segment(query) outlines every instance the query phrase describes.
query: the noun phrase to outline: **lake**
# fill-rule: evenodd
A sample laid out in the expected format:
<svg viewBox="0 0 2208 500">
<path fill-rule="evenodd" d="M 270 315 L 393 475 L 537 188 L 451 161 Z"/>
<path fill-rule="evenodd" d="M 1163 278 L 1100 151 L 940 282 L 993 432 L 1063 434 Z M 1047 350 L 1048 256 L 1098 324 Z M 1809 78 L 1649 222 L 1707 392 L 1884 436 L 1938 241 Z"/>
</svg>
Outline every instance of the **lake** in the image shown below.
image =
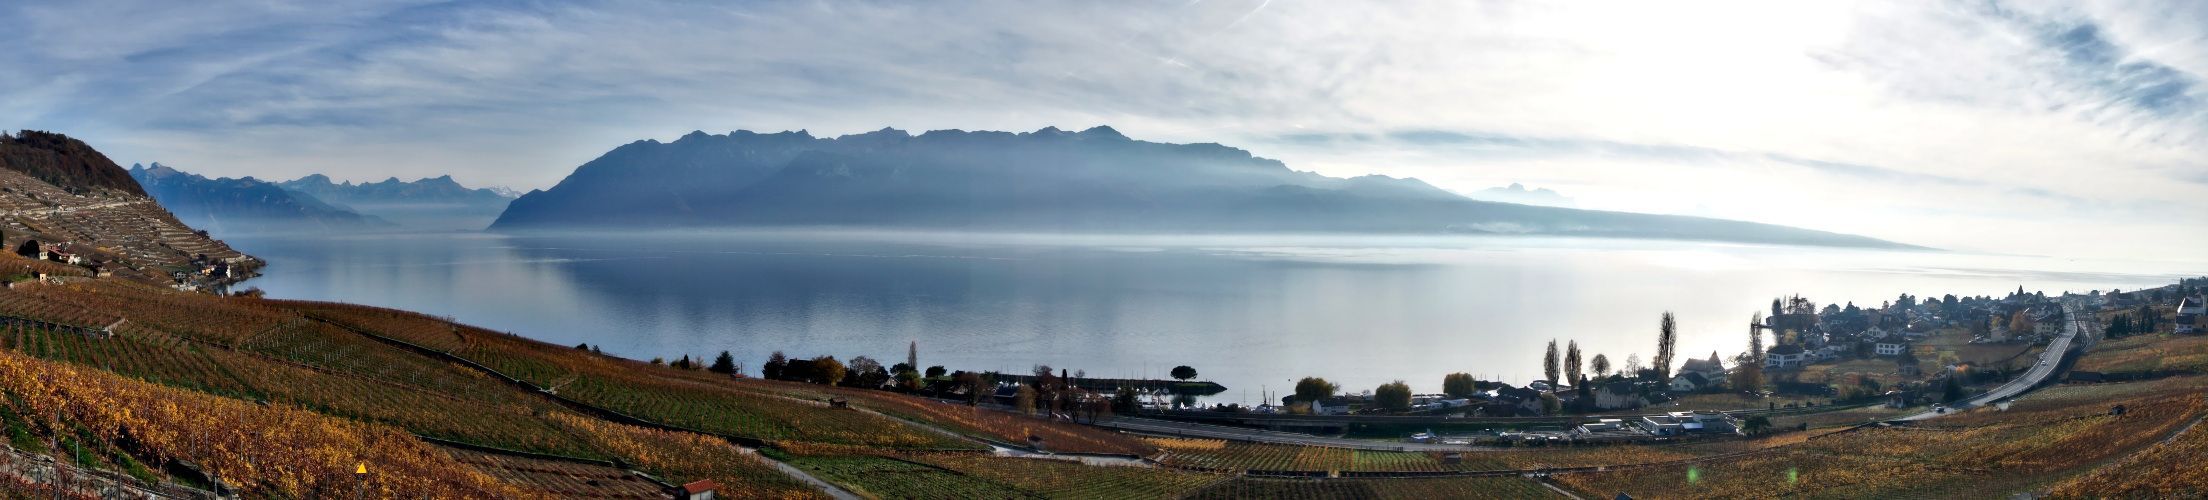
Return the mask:
<svg viewBox="0 0 2208 500">
<path fill-rule="evenodd" d="M 245 283 L 278 298 L 342 301 L 419 311 L 563 345 L 589 343 L 633 359 L 703 357 L 730 350 L 753 374 L 773 350 L 796 356 L 871 356 L 887 365 L 903 361 L 908 343 L 918 341 L 920 364 L 1023 374 L 1038 363 L 1099 377 L 1161 377 L 1181 363 L 1230 388 L 1212 401 L 1257 403 L 1265 390 L 1285 394 L 1300 376 L 1325 376 L 1355 393 L 1401 378 L 1419 392 L 1439 392 L 1442 375 L 1457 371 L 1519 384 L 1538 378 L 1545 342 L 1577 340 L 1590 358 L 1601 352 L 1621 367 L 1630 353 L 1650 358 L 1660 313 L 1679 314 L 1681 360 L 1720 351 L 1727 358 L 1744 348 L 1748 317 L 1782 294 L 1800 294 L 1818 302 L 1874 307 L 1899 295 L 2003 295 L 2018 288 L 2049 293 L 2158 286 L 2203 273 L 2203 266 L 1952 253 L 1851 250 L 1664 241 L 1458 236 L 1074 236 L 832 231 L 693 232 L 515 236 L 471 233 L 230 238 L 234 246 L 271 262 L 264 276 Z"/>
</svg>

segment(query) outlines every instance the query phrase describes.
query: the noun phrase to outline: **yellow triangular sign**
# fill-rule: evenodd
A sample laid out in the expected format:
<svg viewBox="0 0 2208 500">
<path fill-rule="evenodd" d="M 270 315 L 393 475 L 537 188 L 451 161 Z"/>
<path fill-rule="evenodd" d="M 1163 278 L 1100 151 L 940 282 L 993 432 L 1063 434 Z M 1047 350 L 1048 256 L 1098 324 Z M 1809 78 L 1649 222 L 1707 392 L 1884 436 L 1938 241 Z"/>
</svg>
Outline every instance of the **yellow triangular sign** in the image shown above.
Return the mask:
<svg viewBox="0 0 2208 500">
<path fill-rule="evenodd" d="M 356 467 L 356 474 L 363 475 L 367 474 L 367 470 L 364 463 L 359 463 Z"/>
</svg>

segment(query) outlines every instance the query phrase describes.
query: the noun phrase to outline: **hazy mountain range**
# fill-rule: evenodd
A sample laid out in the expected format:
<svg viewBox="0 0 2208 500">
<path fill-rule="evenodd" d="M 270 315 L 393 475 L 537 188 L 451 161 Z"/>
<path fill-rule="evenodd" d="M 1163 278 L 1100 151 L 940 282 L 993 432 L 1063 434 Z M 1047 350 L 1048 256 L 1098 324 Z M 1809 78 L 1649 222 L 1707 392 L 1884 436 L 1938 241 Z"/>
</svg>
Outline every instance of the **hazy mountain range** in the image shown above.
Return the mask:
<svg viewBox="0 0 2208 500">
<path fill-rule="evenodd" d="M 373 183 L 333 182 L 326 175 L 314 174 L 297 179 L 275 183 L 284 189 L 309 195 L 334 205 L 363 214 L 382 218 L 411 229 L 434 230 L 481 230 L 498 216 L 515 197 L 511 190 L 500 188 L 467 188 L 447 175 L 408 182 L 392 178 Z"/>
<path fill-rule="evenodd" d="M 252 178 L 210 178 L 181 171 L 155 162 L 151 166 L 133 165 L 129 173 L 152 197 L 189 225 L 224 234 L 233 234 L 277 231 L 386 229 L 394 226 L 389 222 L 328 204 L 311 195 L 289 191 L 277 185 Z"/>
<path fill-rule="evenodd" d="M 1906 247 L 1872 238 L 1765 224 L 1694 217 L 1583 210 L 1474 200 L 1412 179 L 1371 176 L 1339 178 L 1292 170 L 1283 163 L 1219 144 L 1172 144 L 1133 140 L 1106 126 L 1075 132 L 1049 128 L 1027 133 L 945 130 L 916 135 L 893 129 L 822 139 L 802 131 L 763 134 L 740 130 L 721 136 L 696 131 L 672 142 L 640 141 L 621 146 L 585 164 L 555 186 L 520 196 L 490 227 L 494 230 L 690 227 L 825 226 L 1086 232 L 1341 232 L 1525 234 L 1657 238 L 1866 247 Z"/>
<path fill-rule="evenodd" d="M 1576 208 L 1576 201 L 1548 188 L 1528 188 L 1518 182 L 1504 187 L 1493 187 L 1465 194 L 1469 198 L 1486 201 L 1567 208 Z"/>
<path fill-rule="evenodd" d="M 327 176 L 316 174 L 289 181 L 271 182 L 251 178 L 208 178 L 156 163 L 150 166 L 134 165 L 128 174 L 152 196 L 190 224 L 227 234 L 285 231 L 369 230 L 480 230 L 489 224 L 512 198 L 498 190 L 465 188 L 447 176 L 407 182 L 394 179 L 371 183 L 332 183 Z"/>
</svg>

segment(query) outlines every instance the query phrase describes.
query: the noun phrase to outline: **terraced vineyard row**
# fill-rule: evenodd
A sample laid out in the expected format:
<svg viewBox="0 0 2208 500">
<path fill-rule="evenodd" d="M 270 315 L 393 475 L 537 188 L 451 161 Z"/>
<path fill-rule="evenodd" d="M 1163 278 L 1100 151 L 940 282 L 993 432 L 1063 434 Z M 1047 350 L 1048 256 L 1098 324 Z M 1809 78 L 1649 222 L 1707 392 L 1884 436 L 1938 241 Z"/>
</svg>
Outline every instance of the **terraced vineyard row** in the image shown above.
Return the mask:
<svg viewBox="0 0 2208 500">
<path fill-rule="evenodd" d="M 1936 427 L 1920 429 L 1870 429 L 1826 436 L 1774 451 L 1695 464 L 1559 475 L 1558 480 L 1581 492 L 1605 497 L 1623 491 L 1640 498 L 1759 498 L 1796 495 L 1841 498 L 1883 498 L 1953 496 L 2000 496 L 2047 487 L 2063 476 L 2153 445 L 2154 441 L 2208 412 L 2197 391 L 2174 390 L 2111 400 L 2089 400 L 2065 406 L 2012 407 L 2007 413 L 1988 408 L 1928 422 Z M 2109 405 L 2126 405 L 2124 415 L 2110 415 Z"/>
<path fill-rule="evenodd" d="M 42 274 L 50 276 L 90 276 L 89 272 L 83 267 L 61 263 L 27 258 L 9 253 L 0 253 L 0 277 L 29 276 L 36 274 Z"/>
<path fill-rule="evenodd" d="M 1201 499 L 1291 498 L 1308 499 L 1407 499 L 1482 498 L 1535 499 L 1564 497 L 1531 480 L 1517 477 L 1449 477 L 1449 478 L 1334 480 L 1242 478 L 1222 482 L 1201 491 L 1188 498 Z"/>
<path fill-rule="evenodd" d="M 2053 489 L 2053 495 L 2059 497 L 2176 498 L 2208 492 L 2208 476 L 2199 465 L 2200 458 L 2208 456 L 2208 426 L 2195 425 L 2171 441 L 2157 444 L 2126 460 L 2105 466 L 2066 482 Z"/>
<path fill-rule="evenodd" d="M 1228 478 L 1223 475 L 1184 472 L 1170 469 L 1132 466 L 1094 466 L 1058 460 L 998 457 L 978 454 L 922 453 L 906 457 L 911 460 L 955 471 L 962 474 L 1010 485 L 1027 492 L 1049 498 L 1066 499 L 1177 498 Z"/>
<path fill-rule="evenodd" d="M 3 337 L 7 348 L 47 359 L 62 360 L 99 368 L 153 382 L 220 395 L 258 400 L 264 395 L 249 384 L 232 375 L 206 352 L 197 346 L 172 339 L 166 342 L 132 335 L 123 335 L 102 339 L 93 339 L 76 333 L 18 326 L 8 329 Z"/>
<path fill-rule="evenodd" d="M 787 463 L 860 494 L 889 498 L 936 500 L 1002 499 L 1013 498 L 1041 498 L 1036 495 L 1005 484 L 964 475 L 941 468 L 897 459 L 873 456 L 801 456 L 788 459 Z"/>
<path fill-rule="evenodd" d="M 622 469 L 571 462 L 528 458 L 474 451 L 457 448 L 441 448 L 459 462 L 532 494 L 560 498 L 661 498 L 665 496 L 660 485 Z"/>
<path fill-rule="evenodd" d="M 6 405 L 8 414 L 31 420 L 17 431 L 44 434 L 80 432 L 109 443 L 127 442 L 139 460 L 155 465 L 178 459 L 192 461 L 251 497 L 328 497 L 353 495 L 358 480 L 352 475 L 355 463 L 375 465 L 366 493 L 379 497 L 509 497 L 522 493 L 462 465 L 395 428 L 329 417 L 281 405 L 271 407 L 143 382 L 96 370 L 36 359 L 12 352 L 0 352 L 0 405 Z"/>
<path fill-rule="evenodd" d="M 853 405 L 969 435 L 1003 443 L 1026 444 L 1030 436 L 1042 438 L 1042 447 L 1054 452 L 1114 454 L 1148 456 L 1158 449 L 1138 437 L 1089 426 L 1061 422 L 881 391 L 764 380 L 745 380 L 734 387 L 811 399 L 844 398 Z"/>
<path fill-rule="evenodd" d="M 338 304 L 271 301 L 340 324 L 433 349 L 443 350 L 535 385 L 553 389 L 560 396 L 656 422 L 713 433 L 771 441 L 793 440 L 918 449 L 979 449 L 978 445 L 923 430 L 893 419 L 852 411 L 832 411 L 822 403 L 801 401 L 734 388 L 732 379 L 704 372 L 675 369 L 604 356 L 451 323 L 417 314 Z"/>
<path fill-rule="evenodd" d="M 105 326 L 120 318 L 136 324 L 225 345 L 237 345 L 253 334 L 279 325 L 298 316 L 239 305 L 241 301 L 205 295 L 158 289 L 149 286 L 110 280 L 97 280 L 54 285 L 39 285 L 20 287 L 10 291 L 20 295 L 10 301 L 36 302 L 50 308 L 83 308 L 97 313 L 75 321 L 88 321 L 87 326 Z"/>
<path fill-rule="evenodd" d="M 11 300 L 50 304 L 98 303 L 129 320 L 116 329 L 122 333 L 148 337 L 175 337 L 267 356 L 345 375 L 416 387 L 446 395 L 504 405 L 535 403 L 540 399 L 475 372 L 411 353 L 293 313 L 264 305 L 262 301 L 170 291 L 121 282 L 94 282 L 30 287 Z"/>
<path fill-rule="evenodd" d="M 1315 447 L 1233 442 L 1226 442 L 1215 446 L 1199 440 L 1174 440 L 1150 439 L 1149 441 L 1165 450 L 1159 461 L 1177 467 L 1225 472 L 1237 472 L 1250 470 L 1328 472 L 1347 470 L 1352 466 L 1352 451 L 1344 448 Z"/>
<path fill-rule="evenodd" d="M 551 417 L 554 423 L 588 441 L 593 446 L 632 466 L 679 483 L 709 478 L 724 486 L 720 494 L 723 498 L 773 498 L 794 499 L 826 497 L 817 490 L 781 472 L 756 455 L 745 452 L 718 438 L 691 433 L 672 432 L 610 423 L 578 415 L 558 414 Z"/>
<path fill-rule="evenodd" d="M 76 304 L 43 299 L 20 291 L 39 288 L 39 285 L 26 284 L 9 290 L 16 293 L 0 294 L 0 315 L 41 321 L 82 328 L 99 328 L 113 323 L 121 317 L 108 311 L 96 311 Z"/>
<path fill-rule="evenodd" d="M 598 456 L 595 452 L 537 416 L 566 410 L 484 378 L 470 392 L 439 392 L 421 387 L 318 370 L 200 344 L 141 327 L 125 327 L 112 337 L 94 338 L 76 333 L 17 327 L 2 335 L 9 347 L 37 357 L 67 361 L 167 385 L 246 399 L 288 403 L 337 415 L 391 424 L 422 434 L 478 444 L 577 456 Z M 420 374 L 426 379 L 438 378 L 438 371 L 426 370 Z M 10 297 L 12 292 L 0 292 L 0 297 Z"/>
</svg>

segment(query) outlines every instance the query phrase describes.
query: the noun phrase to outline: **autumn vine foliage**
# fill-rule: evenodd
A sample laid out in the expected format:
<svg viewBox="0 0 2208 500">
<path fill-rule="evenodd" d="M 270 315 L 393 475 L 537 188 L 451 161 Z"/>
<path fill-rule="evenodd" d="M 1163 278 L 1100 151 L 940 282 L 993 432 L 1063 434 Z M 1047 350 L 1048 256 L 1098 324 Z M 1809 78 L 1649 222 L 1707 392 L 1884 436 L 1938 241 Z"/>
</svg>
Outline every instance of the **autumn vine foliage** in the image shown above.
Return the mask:
<svg viewBox="0 0 2208 500">
<path fill-rule="evenodd" d="M 664 477 L 686 480 L 711 479 L 725 486 L 718 496 L 725 498 L 826 498 L 816 490 L 784 474 L 755 455 L 749 454 L 721 439 L 698 434 L 665 431 L 611 423 L 578 415 L 554 414 L 552 420 L 627 463 Z"/>
<path fill-rule="evenodd" d="M 0 389 L 8 396 L 3 404 L 44 433 L 86 432 L 112 443 L 129 443 L 132 452 L 157 463 L 187 459 L 250 497 L 334 497 L 354 495 L 357 483 L 355 465 L 366 464 L 371 472 L 364 486 L 371 497 L 512 497 L 520 494 L 405 433 L 389 427 L 329 417 L 288 406 L 266 406 L 142 382 L 96 370 L 36 359 L 0 350 Z"/>
</svg>

